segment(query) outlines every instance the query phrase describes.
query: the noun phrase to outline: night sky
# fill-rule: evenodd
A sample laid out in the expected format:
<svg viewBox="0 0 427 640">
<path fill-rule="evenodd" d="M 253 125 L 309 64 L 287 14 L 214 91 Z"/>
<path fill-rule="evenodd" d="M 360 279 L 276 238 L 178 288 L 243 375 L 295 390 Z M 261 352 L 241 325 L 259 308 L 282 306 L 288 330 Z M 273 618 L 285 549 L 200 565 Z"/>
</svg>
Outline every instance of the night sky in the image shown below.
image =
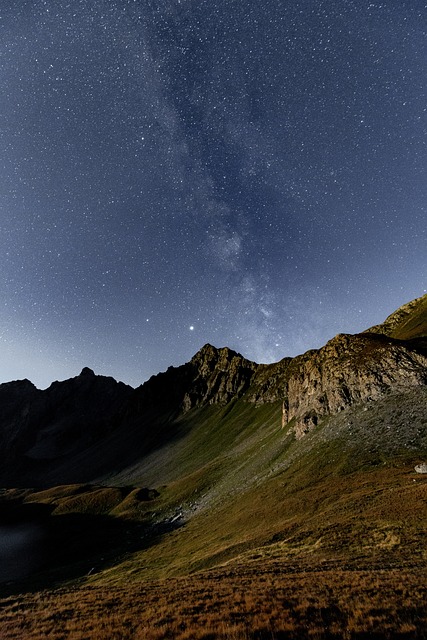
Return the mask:
<svg viewBox="0 0 427 640">
<path fill-rule="evenodd" d="M 84 366 L 136 386 L 158 371 L 186 362 L 204 343 L 231 347 L 256 362 L 270 362 L 320 346 L 339 332 L 355 333 L 383 320 L 393 309 L 426 291 L 426 41 L 427 3 L 403 0 L 3 0 L 1 4 L 0 382 L 27 377 L 40 387 L 78 374 Z"/>
</svg>

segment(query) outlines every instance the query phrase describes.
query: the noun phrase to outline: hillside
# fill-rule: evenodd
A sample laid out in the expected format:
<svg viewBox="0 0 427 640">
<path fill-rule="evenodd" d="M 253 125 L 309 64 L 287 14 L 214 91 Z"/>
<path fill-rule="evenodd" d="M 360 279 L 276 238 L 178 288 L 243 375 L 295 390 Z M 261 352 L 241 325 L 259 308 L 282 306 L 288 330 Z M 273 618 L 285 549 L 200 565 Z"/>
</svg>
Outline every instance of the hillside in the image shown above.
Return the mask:
<svg viewBox="0 0 427 640">
<path fill-rule="evenodd" d="M 37 534 L 28 540 L 33 562 L 13 567 L 10 553 L 3 564 L 3 636 L 7 638 L 33 637 L 260 638 L 338 637 L 426 637 L 425 530 L 427 519 L 427 474 L 416 473 L 414 467 L 427 459 L 427 409 L 426 295 L 394 313 L 383 324 L 357 335 L 339 334 L 320 349 L 270 365 L 259 365 L 228 349 L 205 345 L 189 363 L 157 375 L 136 390 L 83 369 L 82 375 L 39 392 L 28 380 L 0 385 L 0 402 L 4 408 L 0 449 L 3 462 L 1 512 L 6 527 L 31 524 Z"/>
<path fill-rule="evenodd" d="M 383 323 L 367 330 L 369 333 L 381 333 L 388 336 L 404 340 L 427 337 L 426 323 L 427 309 L 427 296 L 425 295 L 403 305 L 397 310 L 388 316 Z"/>
</svg>

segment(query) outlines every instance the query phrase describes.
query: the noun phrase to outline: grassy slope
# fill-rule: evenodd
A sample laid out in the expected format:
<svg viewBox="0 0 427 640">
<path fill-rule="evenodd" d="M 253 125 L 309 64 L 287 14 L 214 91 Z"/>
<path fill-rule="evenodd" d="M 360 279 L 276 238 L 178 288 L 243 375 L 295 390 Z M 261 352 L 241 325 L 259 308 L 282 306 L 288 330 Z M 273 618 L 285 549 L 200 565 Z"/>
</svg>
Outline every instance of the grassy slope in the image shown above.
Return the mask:
<svg viewBox="0 0 427 640">
<path fill-rule="evenodd" d="M 427 392 L 421 388 L 400 394 L 391 394 L 380 401 L 349 409 L 328 420 L 302 440 L 295 442 L 291 425 L 286 429 L 280 429 L 280 405 L 256 407 L 241 400 L 225 408 L 213 406 L 194 411 L 181 418 L 184 436 L 149 455 L 143 462 L 106 481 L 123 489 L 104 489 L 74 486 L 39 492 L 26 497 L 27 502 L 54 506 L 54 517 L 73 514 L 107 516 L 143 525 L 144 542 L 132 544 L 130 549 L 119 544 L 116 554 L 123 559 L 109 567 L 100 563 L 89 582 L 123 583 L 131 579 L 157 579 L 207 568 L 234 559 L 238 561 L 253 552 L 263 557 L 266 552 L 304 560 L 308 553 L 311 558 L 361 558 L 366 551 L 368 564 L 374 552 L 393 551 L 399 563 L 405 558 L 421 558 L 418 546 L 423 524 L 427 520 L 424 477 L 414 473 L 414 465 L 427 458 Z M 147 486 L 155 488 L 159 493 L 141 499 L 129 486 Z"/>
<path fill-rule="evenodd" d="M 3 599 L 2 638 L 65 638 L 181 638 L 268 638 L 335 637 L 362 638 L 375 631 L 379 637 L 422 638 L 427 624 L 425 574 L 427 560 L 424 541 L 427 516 L 427 477 L 414 473 L 414 464 L 427 457 L 426 391 L 414 390 L 402 394 L 392 394 L 365 407 L 353 407 L 326 421 L 301 441 L 295 442 L 290 430 L 280 429 L 280 406 L 274 405 L 256 408 L 241 401 L 228 408 L 209 407 L 186 415 L 182 438 L 151 455 L 142 466 L 132 468 L 117 478 L 117 484 L 151 484 L 160 492 L 138 512 L 132 493 L 123 488 L 124 502 L 116 490 L 88 492 L 92 510 L 96 501 L 111 513 L 159 525 L 182 513 L 180 526 L 162 529 L 160 534 L 131 548 L 117 546 L 121 557 L 56 591 L 42 591 Z M 64 513 L 66 499 L 86 495 L 81 489 L 47 491 L 36 499 L 56 500 Z M 128 501 L 129 511 L 122 507 Z"/>
<path fill-rule="evenodd" d="M 223 416 L 218 409 L 210 408 L 187 418 L 196 421 L 197 428 L 173 450 L 166 451 L 163 465 L 159 451 L 155 463 L 160 470 L 159 483 L 165 485 L 155 505 L 161 518 L 182 514 L 182 525 L 148 549 L 94 579 L 114 581 L 128 580 L 128 569 L 138 579 L 180 575 L 236 558 L 254 550 L 263 556 L 265 545 L 271 552 L 304 558 L 315 551 L 326 558 L 362 558 L 365 552 L 368 564 L 374 556 L 395 555 L 397 563 L 423 557 L 419 545 L 427 515 L 425 478 L 414 473 L 414 465 L 427 456 L 427 396 L 423 389 L 392 395 L 365 407 L 354 407 L 324 422 L 322 426 L 301 441 L 295 442 L 290 430 L 280 430 L 279 406 L 256 408 L 241 401 Z M 132 469 L 131 481 L 156 482 L 154 461 L 145 472 Z M 208 450 L 202 446 L 207 440 L 210 444 Z M 169 467 L 170 458 L 178 465 Z"/>
<path fill-rule="evenodd" d="M 368 331 L 380 332 L 391 337 L 404 340 L 427 337 L 427 294 L 404 305 L 387 317 L 384 323 L 371 328 Z"/>
</svg>

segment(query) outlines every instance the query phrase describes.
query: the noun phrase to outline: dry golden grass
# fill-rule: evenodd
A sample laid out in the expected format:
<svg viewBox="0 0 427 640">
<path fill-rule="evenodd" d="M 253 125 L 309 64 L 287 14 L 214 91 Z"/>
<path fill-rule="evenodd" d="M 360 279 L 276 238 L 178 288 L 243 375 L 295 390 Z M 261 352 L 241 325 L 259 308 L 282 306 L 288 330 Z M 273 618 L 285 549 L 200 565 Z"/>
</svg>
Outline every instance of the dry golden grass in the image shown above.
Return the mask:
<svg viewBox="0 0 427 640">
<path fill-rule="evenodd" d="M 242 639 L 339 638 L 349 639 L 364 638 L 425 638 L 427 626 L 425 567 L 384 570 L 344 570 L 331 567 L 299 567 L 275 560 L 271 561 L 253 561 L 245 565 L 234 564 L 188 577 L 122 587 L 84 586 L 9 597 L 0 602 L 2 612 L 0 630 L 1 640 L 45 640 L 82 640 L 129 639 L 165 640 L 171 638 L 179 640 Z"/>
</svg>

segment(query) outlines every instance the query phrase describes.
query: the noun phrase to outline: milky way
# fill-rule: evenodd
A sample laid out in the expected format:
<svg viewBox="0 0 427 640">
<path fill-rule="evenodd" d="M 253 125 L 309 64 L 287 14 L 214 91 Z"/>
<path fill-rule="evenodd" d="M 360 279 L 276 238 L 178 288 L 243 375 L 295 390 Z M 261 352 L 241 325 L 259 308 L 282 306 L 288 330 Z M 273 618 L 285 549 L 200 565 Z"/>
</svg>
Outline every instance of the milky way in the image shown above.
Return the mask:
<svg viewBox="0 0 427 640">
<path fill-rule="evenodd" d="M 2 3 L 1 71 L 0 328 L 0 380 L 28 377 L 39 386 L 78 374 L 83 365 L 135 385 L 171 364 L 185 363 L 205 342 L 230 347 L 257 361 L 272 361 L 319 346 L 338 332 L 356 332 L 380 321 L 395 308 L 425 291 L 426 91 L 425 1 L 297 0 L 133 0 L 7 0 Z"/>
</svg>

